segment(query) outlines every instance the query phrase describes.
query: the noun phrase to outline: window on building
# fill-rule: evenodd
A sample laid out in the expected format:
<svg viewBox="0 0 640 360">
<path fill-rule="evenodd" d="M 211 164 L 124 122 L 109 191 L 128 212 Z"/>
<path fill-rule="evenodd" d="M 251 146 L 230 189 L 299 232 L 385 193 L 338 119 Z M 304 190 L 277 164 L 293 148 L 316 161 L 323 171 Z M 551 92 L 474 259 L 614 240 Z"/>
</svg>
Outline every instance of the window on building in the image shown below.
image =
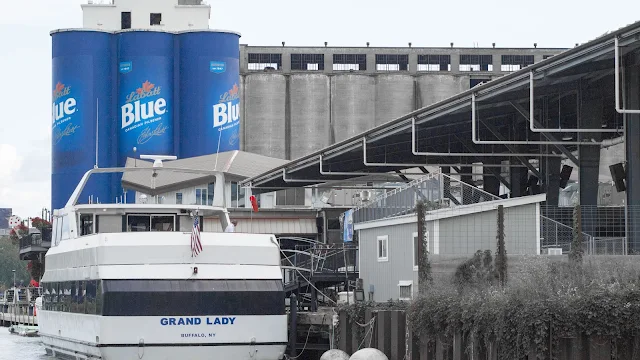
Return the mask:
<svg viewBox="0 0 640 360">
<path fill-rule="evenodd" d="M 376 71 L 408 71 L 408 55 L 388 54 L 376 54 Z"/>
<path fill-rule="evenodd" d="M 382 236 L 378 236 L 377 239 L 377 253 L 378 261 L 388 261 L 388 237 L 389 236 L 386 235 Z"/>
<path fill-rule="evenodd" d="M 517 71 L 521 69 L 530 65 L 534 64 L 534 55 L 501 55 L 501 71 Z"/>
<path fill-rule="evenodd" d="M 291 54 L 291 70 L 320 71 L 324 70 L 324 54 Z"/>
<path fill-rule="evenodd" d="M 213 206 L 214 191 L 214 187 L 215 183 L 212 182 L 207 185 L 207 194 L 206 199 L 207 197 L 207 202 L 206 204 L 211 206 L 212 204 Z"/>
<path fill-rule="evenodd" d="M 282 54 L 256 53 L 248 53 L 248 70 L 263 70 L 267 69 L 280 70 L 282 66 Z"/>
<path fill-rule="evenodd" d="M 276 206 L 305 206 L 305 188 L 291 188 L 289 189 L 276 191 Z"/>
<path fill-rule="evenodd" d="M 366 54 L 333 54 L 333 71 L 348 71 L 352 70 L 357 71 L 366 71 Z"/>
<path fill-rule="evenodd" d="M 93 214 L 81 214 L 80 217 L 80 234 L 81 236 L 93 234 Z"/>
<path fill-rule="evenodd" d="M 209 183 L 206 188 L 197 188 L 195 189 L 196 197 L 195 204 L 198 205 L 209 205 L 209 206 L 213 204 L 214 190 L 214 183 Z"/>
<path fill-rule="evenodd" d="M 121 29 L 130 29 L 131 27 L 131 12 L 122 12 L 121 15 Z"/>
<path fill-rule="evenodd" d="M 493 62 L 492 55 L 460 55 L 460 64 L 459 71 L 493 71 L 493 67 L 492 62 Z"/>
<path fill-rule="evenodd" d="M 176 193 L 175 196 L 175 203 L 178 204 L 182 204 L 183 198 L 183 194 L 181 193 Z"/>
<path fill-rule="evenodd" d="M 231 184 L 231 207 L 238 208 L 244 208 L 245 206 L 245 189 L 241 187 L 240 187 L 238 183 L 232 181 Z"/>
<path fill-rule="evenodd" d="M 195 189 L 196 197 L 196 205 L 206 205 L 207 203 L 207 197 L 208 189 L 204 188 L 197 188 Z"/>
<path fill-rule="evenodd" d="M 399 300 L 404 301 L 408 301 L 412 300 L 413 291 L 412 286 L 412 281 L 408 281 L 404 280 L 406 281 L 399 281 L 398 285 L 399 291 Z"/>
<path fill-rule="evenodd" d="M 451 71 L 451 55 L 418 55 L 418 71 Z"/>
<path fill-rule="evenodd" d="M 489 78 L 473 78 L 475 79 L 470 79 L 470 88 L 472 88 L 479 84 L 491 81 L 491 79 Z"/>
<path fill-rule="evenodd" d="M 160 13 L 151 13 L 150 16 L 150 25 L 161 25 L 162 18 L 162 14 Z"/>
</svg>

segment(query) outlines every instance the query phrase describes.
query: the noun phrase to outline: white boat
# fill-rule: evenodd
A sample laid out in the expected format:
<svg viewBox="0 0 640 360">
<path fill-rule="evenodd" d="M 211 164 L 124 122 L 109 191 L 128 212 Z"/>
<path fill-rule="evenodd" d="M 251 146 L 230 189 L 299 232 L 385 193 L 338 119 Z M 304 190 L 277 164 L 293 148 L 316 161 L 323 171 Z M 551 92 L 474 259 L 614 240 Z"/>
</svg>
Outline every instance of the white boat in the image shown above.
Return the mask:
<svg viewBox="0 0 640 360">
<path fill-rule="evenodd" d="M 42 307 L 38 307 L 39 334 L 48 355 L 74 359 L 135 360 L 189 359 L 275 360 L 283 358 L 287 340 L 287 322 L 280 264 L 280 250 L 275 236 L 261 234 L 200 232 L 203 251 L 193 258 L 190 243 L 195 218 L 200 225 L 203 217 L 219 217 L 223 230 L 229 222 L 223 194 L 224 174 L 216 172 L 208 174 L 216 177 L 214 206 L 147 204 L 77 204 L 77 199 L 91 174 L 128 171 L 142 171 L 151 169 L 129 168 L 100 169 L 96 168 L 86 173 L 64 208 L 54 211 L 52 248 L 46 254 L 45 271 L 41 284 L 43 288 Z M 163 167 L 157 160 L 153 171 L 187 171 Z"/>
</svg>

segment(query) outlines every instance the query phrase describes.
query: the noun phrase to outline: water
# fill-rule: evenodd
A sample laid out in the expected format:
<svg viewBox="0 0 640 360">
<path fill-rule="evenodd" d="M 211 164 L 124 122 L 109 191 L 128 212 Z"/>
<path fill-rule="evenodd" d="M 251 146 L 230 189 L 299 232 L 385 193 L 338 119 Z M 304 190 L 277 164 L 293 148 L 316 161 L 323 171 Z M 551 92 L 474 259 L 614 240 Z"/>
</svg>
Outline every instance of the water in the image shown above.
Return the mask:
<svg viewBox="0 0 640 360">
<path fill-rule="evenodd" d="M 8 328 L 0 327 L 0 360 L 14 360 L 18 359 L 23 360 L 53 360 L 53 358 L 45 355 L 45 352 L 39 337 L 24 337 L 10 334 Z"/>
</svg>

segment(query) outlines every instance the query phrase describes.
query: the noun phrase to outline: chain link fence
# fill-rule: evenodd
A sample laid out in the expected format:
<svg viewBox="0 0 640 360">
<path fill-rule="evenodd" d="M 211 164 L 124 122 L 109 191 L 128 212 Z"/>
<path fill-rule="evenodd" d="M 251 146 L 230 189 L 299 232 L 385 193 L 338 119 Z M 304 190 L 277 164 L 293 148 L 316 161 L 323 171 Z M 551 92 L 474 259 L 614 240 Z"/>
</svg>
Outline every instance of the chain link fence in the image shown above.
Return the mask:
<svg viewBox="0 0 640 360">
<path fill-rule="evenodd" d="M 354 209 L 354 222 L 358 223 L 406 215 L 415 213 L 416 203 L 421 200 L 425 202 L 428 212 L 444 208 L 475 204 L 488 201 L 499 200 L 499 197 L 484 191 L 453 176 L 437 172 L 412 181 L 401 187 L 387 192 Z"/>
<path fill-rule="evenodd" d="M 581 205 L 580 210 L 580 229 L 583 239 L 584 253 L 588 255 L 622 255 L 630 253 L 627 244 L 627 237 L 631 240 L 640 239 L 640 232 L 636 231 L 627 232 L 626 225 L 627 221 L 640 224 L 640 207 L 636 206 L 627 207 L 621 206 L 613 206 L 605 207 Z M 576 207 L 541 206 L 541 248 L 543 253 L 570 253 L 578 214 Z"/>
</svg>

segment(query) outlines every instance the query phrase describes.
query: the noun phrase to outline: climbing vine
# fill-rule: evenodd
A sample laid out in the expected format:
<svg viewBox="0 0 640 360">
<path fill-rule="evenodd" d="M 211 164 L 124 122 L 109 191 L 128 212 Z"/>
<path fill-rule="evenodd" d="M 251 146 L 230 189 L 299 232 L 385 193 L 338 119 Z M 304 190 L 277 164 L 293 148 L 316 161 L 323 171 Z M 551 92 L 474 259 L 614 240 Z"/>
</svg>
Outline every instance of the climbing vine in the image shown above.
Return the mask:
<svg viewBox="0 0 640 360">
<path fill-rule="evenodd" d="M 419 244 L 418 245 L 418 285 L 420 294 L 424 294 L 433 282 L 433 278 L 431 270 L 431 265 L 428 258 L 428 243 L 425 236 L 426 228 L 426 223 L 425 219 L 426 213 L 431 207 L 423 201 L 418 201 L 416 205 L 416 209 L 418 232 L 417 230 Z"/>
<path fill-rule="evenodd" d="M 582 263 L 582 259 L 584 251 L 583 244 L 582 219 L 581 210 L 580 205 L 575 205 L 573 213 L 573 232 L 572 230 L 573 237 L 570 251 L 569 256 L 569 260 L 573 263 L 578 264 Z"/>
</svg>

